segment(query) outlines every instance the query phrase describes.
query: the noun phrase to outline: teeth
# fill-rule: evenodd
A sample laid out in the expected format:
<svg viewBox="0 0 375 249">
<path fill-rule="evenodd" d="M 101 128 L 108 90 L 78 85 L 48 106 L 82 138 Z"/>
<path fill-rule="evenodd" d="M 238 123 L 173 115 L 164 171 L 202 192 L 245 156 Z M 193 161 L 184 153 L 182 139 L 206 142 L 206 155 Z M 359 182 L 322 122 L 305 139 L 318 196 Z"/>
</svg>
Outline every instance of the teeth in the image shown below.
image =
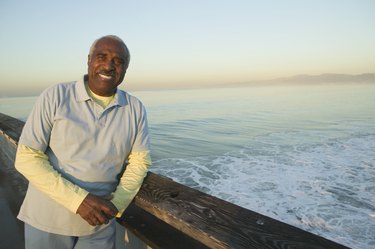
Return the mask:
<svg viewBox="0 0 375 249">
<path fill-rule="evenodd" d="M 113 77 L 110 75 L 99 74 L 99 76 L 105 79 L 110 79 Z"/>
</svg>

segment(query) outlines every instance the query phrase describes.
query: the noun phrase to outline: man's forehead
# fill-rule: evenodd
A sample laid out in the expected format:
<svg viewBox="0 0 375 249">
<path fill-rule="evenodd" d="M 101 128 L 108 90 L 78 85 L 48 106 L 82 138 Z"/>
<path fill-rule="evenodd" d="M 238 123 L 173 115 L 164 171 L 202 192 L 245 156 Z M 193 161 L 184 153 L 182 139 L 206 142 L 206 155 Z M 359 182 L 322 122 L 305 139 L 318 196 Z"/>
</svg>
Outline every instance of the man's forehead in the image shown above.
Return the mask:
<svg viewBox="0 0 375 249">
<path fill-rule="evenodd" d="M 118 41 L 112 39 L 108 40 L 110 39 L 103 40 L 99 40 L 96 44 L 94 48 L 94 53 L 118 53 L 124 56 L 125 58 L 127 55 L 127 50 L 124 44 Z"/>
</svg>

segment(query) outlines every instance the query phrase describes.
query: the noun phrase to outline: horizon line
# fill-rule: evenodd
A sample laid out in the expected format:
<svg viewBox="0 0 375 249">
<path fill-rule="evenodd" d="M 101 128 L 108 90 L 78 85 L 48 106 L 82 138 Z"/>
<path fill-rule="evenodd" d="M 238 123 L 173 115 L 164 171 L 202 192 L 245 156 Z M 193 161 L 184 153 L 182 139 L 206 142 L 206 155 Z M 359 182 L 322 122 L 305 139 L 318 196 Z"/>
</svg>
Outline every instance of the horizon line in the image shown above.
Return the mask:
<svg viewBox="0 0 375 249">
<path fill-rule="evenodd" d="M 202 85 L 192 84 L 189 85 L 185 84 L 176 86 L 170 85 L 166 86 L 160 85 L 157 87 L 147 87 L 140 88 L 131 86 L 128 88 L 124 86 L 120 86 L 119 88 L 127 92 L 138 92 L 153 91 L 176 90 L 185 90 L 219 88 L 233 88 L 257 86 L 268 86 L 278 84 L 278 85 L 303 84 L 336 84 L 345 83 L 347 84 L 370 83 L 368 84 L 375 83 L 375 73 L 359 73 L 355 74 L 335 73 L 323 73 L 319 74 L 297 74 L 289 76 L 283 76 L 266 79 L 256 80 L 249 80 L 238 82 L 225 83 L 211 84 L 206 84 Z M 350 82 L 350 80 L 354 80 L 348 78 L 344 80 L 341 78 L 336 81 L 332 82 L 314 82 L 311 78 L 318 77 L 323 77 L 321 76 L 334 77 L 353 77 L 368 76 L 369 78 L 362 82 L 360 81 L 356 81 Z M 31 93 L 20 93 L 20 92 L 1 95 L 0 94 L 0 98 L 19 97 L 36 97 L 40 95 L 42 91 L 48 87 L 48 86 L 42 88 L 38 87 L 36 90 Z M 310 78 L 308 82 L 295 82 L 302 77 Z M 17 91 L 15 88 L 13 91 Z M 320 81 L 323 79 L 319 79 Z"/>
</svg>

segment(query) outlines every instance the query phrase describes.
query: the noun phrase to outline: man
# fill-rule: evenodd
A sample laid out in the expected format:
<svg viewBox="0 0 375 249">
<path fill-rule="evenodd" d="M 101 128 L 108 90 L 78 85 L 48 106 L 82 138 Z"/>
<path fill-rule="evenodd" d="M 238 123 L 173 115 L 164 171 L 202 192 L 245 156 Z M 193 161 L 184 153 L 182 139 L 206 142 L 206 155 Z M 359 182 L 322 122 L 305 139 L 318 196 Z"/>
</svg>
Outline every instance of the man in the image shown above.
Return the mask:
<svg viewBox="0 0 375 249">
<path fill-rule="evenodd" d="M 22 131 L 17 152 L 15 166 L 29 181 L 29 187 L 18 217 L 25 222 L 25 248 L 114 248 L 115 224 L 114 216 L 119 218 L 139 190 L 150 164 L 149 138 L 145 108 L 138 99 L 117 88 L 123 80 L 129 64 L 130 56 L 128 49 L 124 42 L 116 36 L 104 36 L 95 41 L 91 47 L 88 59 L 88 74 L 75 82 L 57 84 L 44 91 L 38 99 Z"/>
</svg>

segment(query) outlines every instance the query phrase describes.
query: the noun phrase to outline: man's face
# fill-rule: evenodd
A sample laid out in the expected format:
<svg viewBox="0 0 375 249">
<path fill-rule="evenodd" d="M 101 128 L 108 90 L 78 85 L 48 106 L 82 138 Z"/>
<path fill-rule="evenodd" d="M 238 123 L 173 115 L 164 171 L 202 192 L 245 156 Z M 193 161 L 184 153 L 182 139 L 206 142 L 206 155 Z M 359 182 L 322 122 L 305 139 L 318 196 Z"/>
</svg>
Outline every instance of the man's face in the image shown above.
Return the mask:
<svg viewBox="0 0 375 249">
<path fill-rule="evenodd" d="M 110 96 L 114 94 L 118 85 L 123 81 L 127 69 L 128 63 L 128 55 L 127 51 L 122 43 L 116 40 L 109 38 L 103 38 L 97 42 L 91 55 L 88 56 L 88 83 L 91 90 L 96 94 L 102 96 Z"/>
</svg>

